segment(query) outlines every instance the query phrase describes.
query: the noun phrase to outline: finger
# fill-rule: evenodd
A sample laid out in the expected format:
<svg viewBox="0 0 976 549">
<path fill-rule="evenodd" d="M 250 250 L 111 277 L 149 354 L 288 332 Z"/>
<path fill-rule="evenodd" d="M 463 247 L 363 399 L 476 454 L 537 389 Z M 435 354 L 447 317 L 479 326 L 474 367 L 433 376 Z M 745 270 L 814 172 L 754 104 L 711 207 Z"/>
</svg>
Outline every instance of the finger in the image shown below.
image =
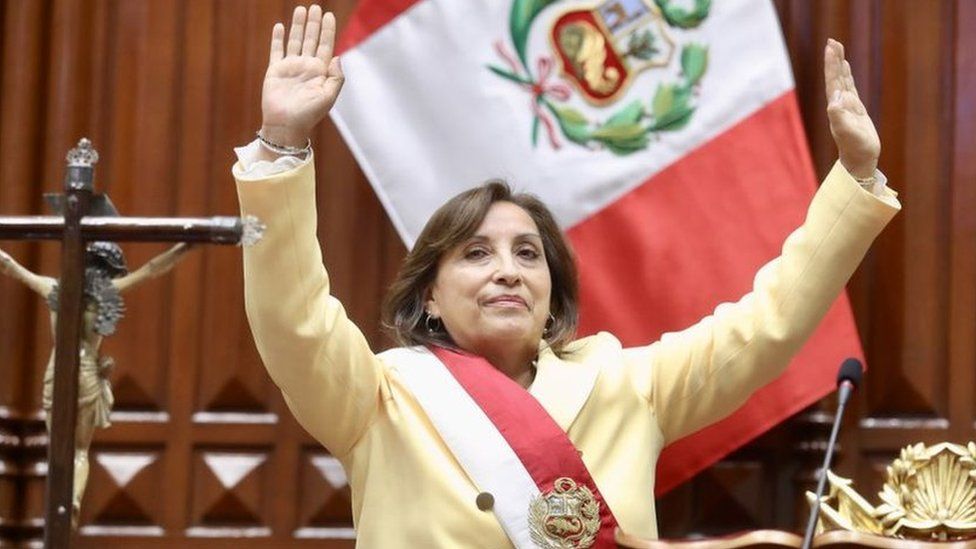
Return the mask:
<svg viewBox="0 0 976 549">
<path fill-rule="evenodd" d="M 270 49 L 269 64 L 281 59 L 284 55 L 284 33 L 285 35 L 284 25 L 280 23 L 276 23 L 273 27 L 272 32 L 271 44 Z"/>
<path fill-rule="evenodd" d="M 845 48 L 843 44 L 839 41 L 832 39 L 828 39 L 832 45 L 840 58 L 843 59 L 845 58 Z"/>
<path fill-rule="evenodd" d="M 332 58 L 329 64 L 327 72 L 327 78 L 334 77 L 344 79 L 344 74 L 341 65 L 340 57 L 337 56 Z"/>
<path fill-rule="evenodd" d="M 334 45 L 336 24 L 335 18 L 333 13 L 329 12 L 322 17 L 321 29 L 316 56 L 320 58 L 323 62 L 330 63 L 330 69 L 334 49 Z"/>
<path fill-rule="evenodd" d="M 345 78 L 342 70 L 340 61 L 338 57 L 333 57 L 330 62 L 328 67 L 326 80 L 323 86 L 326 96 L 333 98 L 333 103 L 337 96 L 344 82 Z"/>
<path fill-rule="evenodd" d="M 297 6 L 293 13 L 292 25 L 290 30 L 286 54 L 289 55 L 296 55 L 300 54 L 306 17 L 306 9 L 302 6 Z"/>
<path fill-rule="evenodd" d="M 849 62 L 845 60 L 843 64 L 843 85 L 846 91 L 851 92 L 855 97 L 859 98 L 859 94 L 856 85 Z"/>
<path fill-rule="evenodd" d="M 308 13 L 308 17 L 305 29 L 304 38 L 301 51 L 301 54 L 310 56 L 315 54 L 319 40 L 322 15 L 321 7 L 316 4 L 311 6 Z"/>
<path fill-rule="evenodd" d="M 830 101 L 833 97 L 838 89 L 842 89 L 840 82 L 842 70 L 843 54 L 842 56 L 843 49 L 839 42 L 829 39 L 825 48 L 824 57 L 824 69 L 825 89 L 827 100 Z"/>
</svg>

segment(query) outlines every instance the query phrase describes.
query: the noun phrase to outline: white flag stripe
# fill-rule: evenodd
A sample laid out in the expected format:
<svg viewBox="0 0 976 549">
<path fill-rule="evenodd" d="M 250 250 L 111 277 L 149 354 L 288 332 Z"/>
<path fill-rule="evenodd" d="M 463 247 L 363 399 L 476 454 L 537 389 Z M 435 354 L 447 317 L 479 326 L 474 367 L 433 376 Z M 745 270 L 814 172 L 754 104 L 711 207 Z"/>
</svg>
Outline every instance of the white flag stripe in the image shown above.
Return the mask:
<svg viewBox="0 0 976 549">
<path fill-rule="evenodd" d="M 591 150 L 568 142 L 561 134 L 562 148 L 554 151 L 541 129 L 537 146 L 533 150 L 530 139 L 533 115 L 529 90 L 489 72 L 486 65 L 507 66 L 493 47 L 498 40 L 513 50 L 508 32 L 510 2 L 457 0 L 423 0 L 342 56 L 348 82 L 332 115 L 406 243 L 411 246 L 430 214 L 450 196 L 492 177 L 506 178 L 518 189 L 537 193 L 552 209 L 565 229 L 592 215 L 705 142 L 729 128 L 793 87 L 789 64 L 772 5 L 764 0 L 730 0 L 714 3 L 705 23 L 693 30 L 670 29 L 679 45 L 697 41 L 708 48 L 709 61 L 690 124 L 681 130 L 659 134 L 644 151 L 621 157 L 605 150 Z M 605 119 L 614 111 L 636 99 L 648 104 L 661 80 L 676 80 L 680 66 L 680 48 L 666 71 L 651 69 L 640 74 L 621 99 L 604 109 L 592 108 L 575 95 L 566 104 L 596 118 Z M 552 20 L 570 7 L 590 6 L 579 2 L 559 2 L 543 11 L 534 22 L 527 58 L 532 68 L 541 56 L 552 56 L 547 40 Z M 554 73 L 548 81 L 562 80 Z"/>
</svg>

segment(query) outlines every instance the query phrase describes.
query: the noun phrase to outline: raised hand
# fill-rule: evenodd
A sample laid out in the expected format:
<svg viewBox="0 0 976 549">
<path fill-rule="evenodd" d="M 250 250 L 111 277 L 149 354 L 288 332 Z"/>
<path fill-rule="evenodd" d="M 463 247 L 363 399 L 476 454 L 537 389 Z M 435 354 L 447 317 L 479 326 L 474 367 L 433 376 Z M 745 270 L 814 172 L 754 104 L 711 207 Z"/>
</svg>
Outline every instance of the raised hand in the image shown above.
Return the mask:
<svg viewBox="0 0 976 549">
<path fill-rule="evenodd" d="M 313 5 L 307 10 L 302 6 L 295 8 L 287 42 L 285 40 L 285 27 L 280 22 L 273 27 L 269 62 L 264 81 L 262 93 L 263 122 L 261 132 L 262 137 L 280 145 L 303 148 L 312 130 L 327 114 L 335 102 L 344 80 L 338 58 L 333 55 L 336 22 L 332 13 L 323 13 L 319 5 Z"/>
<path fill-rule="evenodd" d="M 859 97 L 851 72 L 849 63 L 844 59 L 844 46 L 839 42 L 829 38 L 825 49 L 824 58 L 825 83 L 827 102 L 827 112 L 831 132 L 838 149 L 840 161 L 854 177 L 864 179 L 872 177 L 876 168 L 881 148 L 879 136 L 872 121 Z"/>
</svg>

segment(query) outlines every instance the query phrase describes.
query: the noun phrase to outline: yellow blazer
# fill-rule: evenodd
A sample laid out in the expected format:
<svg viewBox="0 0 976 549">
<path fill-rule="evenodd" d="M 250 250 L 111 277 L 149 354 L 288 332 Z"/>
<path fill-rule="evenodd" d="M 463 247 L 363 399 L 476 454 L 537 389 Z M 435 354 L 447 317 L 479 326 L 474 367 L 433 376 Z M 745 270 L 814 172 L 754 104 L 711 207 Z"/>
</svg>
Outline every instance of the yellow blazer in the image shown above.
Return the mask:
<svg viewBox="0 0 976 549">
<path fill-rule="evenodd" d="M 546 349 L 540 353 L 536 378 L 529 390 L 573 440 L 623 530 L 642 537 L 657 537 L 653 494 L 657 459 L 664 445 L 728 415 L 758 388 L 777 377 L 816 326 L 863 257 L 873 239 L 900 208 L 894 193 L 886 189 L 879 197 L 866 191 L 837 163 L 814 198 L 803 225 L 786 239 L 781 256 L 764 266 L 756 275 L 753 291 L 736 303 L 724 304 L 694 326 L 645 347 L 623 348 L 614 335 L 603 333 L 575 341 L 565 361 Z M 298 421 L 344 465 L 349 480 L 358 541 L 361 547 L 393 548 L 511 547 L 493 512 L 479 510 L 474 501 L 481 490 L 468 478 L 400 378 L 397 364 L 381 361 L 331 293 L 316 234 L 315 181 L 312 161 L 298 168 L 260 180 L 237 180 L 242 215 L 255 215 L 268 225 L 262 242 L 244 250 L 245 307 L 260 356 Z"/>
</svg>

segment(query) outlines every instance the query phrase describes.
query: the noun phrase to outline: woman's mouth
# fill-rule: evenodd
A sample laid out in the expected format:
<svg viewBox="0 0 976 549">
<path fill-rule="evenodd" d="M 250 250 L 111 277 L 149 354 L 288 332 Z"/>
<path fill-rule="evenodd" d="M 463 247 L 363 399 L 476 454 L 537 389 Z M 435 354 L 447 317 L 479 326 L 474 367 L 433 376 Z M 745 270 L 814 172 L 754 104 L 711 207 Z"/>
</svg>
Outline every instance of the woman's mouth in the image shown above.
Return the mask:
<svg viewBox="0 0 976 549">
<path fill-rule="evenodd" d="M 526 301 L 519 296 L 511 295 L 504 295 L 491 298 L 485 301 L 486 305 L 499 307 L 512 308 L 521 308 L 528 309 Z"/>
</svg>

